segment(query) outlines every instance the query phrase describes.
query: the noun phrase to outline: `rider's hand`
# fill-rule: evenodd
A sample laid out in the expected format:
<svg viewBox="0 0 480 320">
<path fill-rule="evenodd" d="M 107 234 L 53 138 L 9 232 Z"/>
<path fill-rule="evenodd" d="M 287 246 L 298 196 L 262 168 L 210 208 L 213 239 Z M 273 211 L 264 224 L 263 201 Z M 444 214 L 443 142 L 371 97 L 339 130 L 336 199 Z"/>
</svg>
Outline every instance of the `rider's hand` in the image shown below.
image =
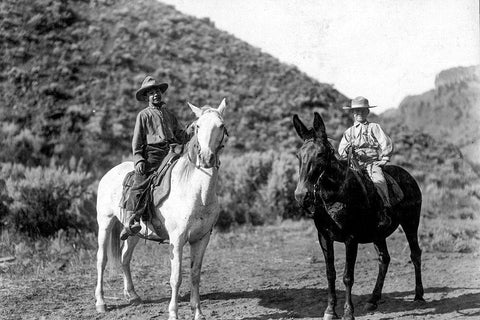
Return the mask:
<svg viewBox="0 0 480 320">
<path fill-rule="evenodd" d="M 135 170 L 137 174 L 139 174 L 143 175 L 145 172 L 145 163 L 143 161 L 136 163 Z"/>
<path fill-rule="evenodd" d="M 381 167 L 385 166 L 388 162 L 387 160 L 379 160 L 381 161 L 376 161 L 375 164 Z"/>
</svg>

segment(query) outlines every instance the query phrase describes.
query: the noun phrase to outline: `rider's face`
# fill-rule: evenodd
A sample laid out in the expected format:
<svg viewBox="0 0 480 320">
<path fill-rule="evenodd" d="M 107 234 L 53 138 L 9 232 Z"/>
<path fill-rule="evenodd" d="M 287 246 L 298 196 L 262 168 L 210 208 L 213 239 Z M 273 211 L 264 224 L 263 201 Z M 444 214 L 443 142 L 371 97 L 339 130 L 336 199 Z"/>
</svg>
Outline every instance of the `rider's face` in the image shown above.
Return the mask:
<svg viewBox="0 0 480 320">
<path fill-rule="evenodd" d="M 353 110 L 354 120 L 361 123 L 365 122 L 369 113 L 369 109 L 367 108 L 358 108 Z"/>
<path fill-rule="evenodd" d="M 152 89 L 147 92 L 148 99 L 150 104 L 157 105 L 158 105 L 161 103 L 162 99 L 162 92 L 160 89 L 156 88 L 157 89 Z"/>
</svg>

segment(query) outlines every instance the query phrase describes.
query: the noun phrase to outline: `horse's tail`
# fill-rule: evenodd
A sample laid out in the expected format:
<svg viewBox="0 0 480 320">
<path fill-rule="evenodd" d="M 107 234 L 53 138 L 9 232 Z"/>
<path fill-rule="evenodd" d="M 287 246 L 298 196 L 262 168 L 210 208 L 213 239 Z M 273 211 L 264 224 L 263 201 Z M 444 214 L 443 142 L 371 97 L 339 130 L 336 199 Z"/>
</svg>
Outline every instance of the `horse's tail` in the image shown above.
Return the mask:
<svg viewBox="0 0 480 320">
<path fill-rule="evenodd" d="M 121 255 L 123 243 L 120 239 L 120 235 L 123 225 L 116 219 L 115 219 L 110 233 L 110 237 L 108 243 L 108 251 L 107 249 L 108 260 L 112 261 L 111 267 L 121 268 Z"/>
</svg>

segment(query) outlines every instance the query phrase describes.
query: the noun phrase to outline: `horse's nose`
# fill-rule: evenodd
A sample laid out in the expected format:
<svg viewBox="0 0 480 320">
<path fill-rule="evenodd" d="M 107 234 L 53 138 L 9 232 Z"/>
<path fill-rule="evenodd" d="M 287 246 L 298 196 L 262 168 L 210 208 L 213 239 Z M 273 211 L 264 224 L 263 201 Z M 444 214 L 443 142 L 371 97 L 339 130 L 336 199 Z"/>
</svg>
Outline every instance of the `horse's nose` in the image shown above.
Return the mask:
<svg viewBox="0 0 480 320">
<path fill-rule="evenodd" d="M 215 164 L 215 155 L 211 152 L 202 153 L 199 155 L 200 159 L 204 166 L 204 167 L 209 168 L 213 167 Z"/>
</svg>

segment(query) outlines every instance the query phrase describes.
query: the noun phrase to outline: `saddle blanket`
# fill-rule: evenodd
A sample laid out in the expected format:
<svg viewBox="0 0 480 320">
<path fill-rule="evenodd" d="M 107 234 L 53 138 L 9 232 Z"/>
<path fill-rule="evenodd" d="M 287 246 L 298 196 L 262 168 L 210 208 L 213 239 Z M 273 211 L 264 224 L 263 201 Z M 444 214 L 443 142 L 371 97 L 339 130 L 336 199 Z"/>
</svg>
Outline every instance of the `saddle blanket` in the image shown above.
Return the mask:
<svg viewBox="0 0 480 320">
<path fill-rule="evenodd" d="M 397 204 L 404 198 L 404 194 L 402 190 L 395 179 L 391 176 L 388 173 L 384 172 L 385 180 L 386 178 L 389 193 L 389 197 L 391 206 L 393 206 Z"/>
<path fill-rule="evenodd" d="M 170 193 L 171 183 L 171 172 L 177 161 L 180 156 L 175 153 L 169 153 L 165 158 L 160 166 L 155 173 L 152 174 L 143 185 L 145 196 L 143 201 L 145 201 L 145 210 L 142 215 L 142 219 L 145 221 L 149 221 L 154 214 L 153 201 L 155 201 L 155 206 L 161 204 Z M 125 210 L 130 191 L 134 183 L 134 177 L 135 171 L 130 171 L 124 178 L 122 195 L 119 206 Z M 155 199 L 153 199 L 153 192 L 155 189 Z M 142 205 L 138 206 L 142 208 Z"/>
</svg>

